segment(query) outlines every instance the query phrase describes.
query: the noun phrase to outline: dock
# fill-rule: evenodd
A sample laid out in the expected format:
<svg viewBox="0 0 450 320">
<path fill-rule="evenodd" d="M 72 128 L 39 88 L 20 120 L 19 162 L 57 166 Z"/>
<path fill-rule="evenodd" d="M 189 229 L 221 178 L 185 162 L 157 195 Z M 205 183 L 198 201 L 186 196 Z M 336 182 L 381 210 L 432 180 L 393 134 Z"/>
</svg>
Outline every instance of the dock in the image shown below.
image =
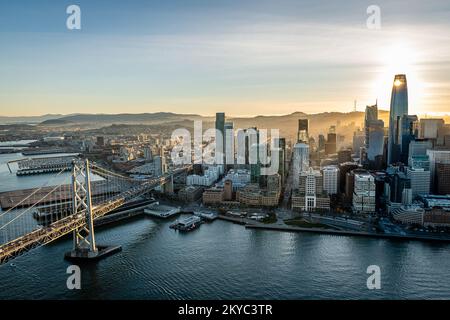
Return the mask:
<svg viewBox="0 0 450 320">
<path fill-rule="evenodd" d="M 202 222 L 202 218 L 198 217 L 200 216 L 193 215 L 186 218 L 180 219 L 179 219 L 172 224 L 171 223 L 170 228 L 181 231 L 191 231 L 199 227 Z"/>
</svg>

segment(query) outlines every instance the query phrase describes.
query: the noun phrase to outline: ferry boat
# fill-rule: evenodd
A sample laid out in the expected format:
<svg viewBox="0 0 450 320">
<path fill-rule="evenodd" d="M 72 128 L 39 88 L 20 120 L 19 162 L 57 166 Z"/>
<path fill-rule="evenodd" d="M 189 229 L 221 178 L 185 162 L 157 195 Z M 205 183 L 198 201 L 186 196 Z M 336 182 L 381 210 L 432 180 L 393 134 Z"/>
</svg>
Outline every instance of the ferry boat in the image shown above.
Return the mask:
<svg viewBox="0 0 450 320">
<path fill-rule="evenodd" d="M 193 215 L 186 218 L 180 219 L 179 219 L 169 226 L 172 228 L 181 231 L 190 231 L 195 229 L 199 227 L 202 222 L 202 218 L 198 216 Z"/>
</svg>

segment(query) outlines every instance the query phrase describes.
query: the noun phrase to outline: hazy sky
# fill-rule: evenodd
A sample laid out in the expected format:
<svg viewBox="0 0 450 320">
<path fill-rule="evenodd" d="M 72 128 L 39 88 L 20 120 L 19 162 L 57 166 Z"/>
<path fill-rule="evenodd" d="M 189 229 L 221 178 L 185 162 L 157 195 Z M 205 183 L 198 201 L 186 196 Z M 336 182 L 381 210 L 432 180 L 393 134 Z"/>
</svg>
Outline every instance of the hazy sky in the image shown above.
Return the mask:
<svg viewBox="0 0 450 320">
<path fill-rule="evenodd" d="M 388 109 L 394 73 L 407 73 L 410 96 L 410 113 L 450 113 L 450 2 L 446 0 L 409 1 L 235 0 L 162 0 L 158 1 L 92 0 L 67 1 L 61 0 L 0 0 L 0 115 L 37 115 L 47 113 L 131 113 L 166 111 L 211 115 L 220 110 L 230 115 L 281 114 L 297 111 L 312 113 L 326 111 L 351 111 L 356 98 L 358 110 L 378 99 L 380 109 Z M 81 30 L 67 30 L 66 25 L 66 7 L 74 3 L 81 7 Z M 366 27 L 367 7 L 376 3 L 381 9 L 381 30 L 371 30 Z"/>
</svg>

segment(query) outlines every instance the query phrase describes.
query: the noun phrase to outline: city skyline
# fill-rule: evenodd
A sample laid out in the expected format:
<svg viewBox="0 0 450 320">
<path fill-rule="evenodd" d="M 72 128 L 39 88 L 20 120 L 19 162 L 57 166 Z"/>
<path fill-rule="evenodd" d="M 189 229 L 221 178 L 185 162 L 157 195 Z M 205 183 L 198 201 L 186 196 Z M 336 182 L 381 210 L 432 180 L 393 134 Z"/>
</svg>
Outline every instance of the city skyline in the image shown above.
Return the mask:
<svg viewBox="0 0 450 320">
<path fill-rule="evenodd" d="M 180 2 L 171 4 L 135 2 L 126 6 L 116 3 L 78 1 L 82 14 L 81 30 L 66 30 L 66 4 L 56 5 L 51 1 L 0 4 L 0 41 L 7 44 L 0 54 L 3 76 L 0 82 L 1 116 L 85 113 L 136 113 L 166 111 L 178 113 L 193 113 L 212 116 L 221 109 L 234 116 L 289 114 L 296 111 L 311 113 L 330 111 L 351 111 L 356 99 L 358 112 L 378 99 L 380 110 L 388 110 L 392 77 L 396 74 L 407 74 L 410 93 L 410 114 L 443 114 L 448 108 L 450 97 L 447 93 L 450 86 L 448 35 L 450 28 L 446 14 L 450 8 L 444 1 L 432 1 L 434 6 L 413 2 L 406 10 L 400 2 L 378 2 L 381 12 L 381 29 L 372 31 L 366 27 L 367 5 L 351 1 L 344 4 L 321 1 L 320 6 L 311 1 L 298 2 L 286 0 L 279 3 L 247 1 L 243 2 L 217 1 L 206 6 L 198 1 Z"/>
</svg>

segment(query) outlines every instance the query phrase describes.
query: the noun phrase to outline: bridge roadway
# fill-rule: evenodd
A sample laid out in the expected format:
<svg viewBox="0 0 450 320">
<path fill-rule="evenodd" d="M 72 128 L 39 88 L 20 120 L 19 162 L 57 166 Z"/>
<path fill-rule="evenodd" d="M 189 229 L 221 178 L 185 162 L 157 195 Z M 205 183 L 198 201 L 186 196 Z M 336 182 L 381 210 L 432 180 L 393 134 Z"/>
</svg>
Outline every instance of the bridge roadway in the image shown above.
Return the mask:
<svg viewBox="0 0 450 320">
<path fill-rule="evenodd" d="M 84 210 L 61 219 L 51 224 L 47 227 L 40 228 L 0 246 L 0 265 L 5 263 L 9 260 L 21 255 L 29 251 L 34 248 L 47 244 L 79 228 L 83 228 L 86 224 L 85 210 Z M 193 167 L 187 166 L 175 170 L 171 173 L 164 176 L 146 181 L 139 185 L 119 194 L 104 204 L 93 207 L 93 218 L 94 220 L 105 215 L 107 213 L 120 207 L 127 202 L 140 196 L 146 193 L 160 185 L 170 182 L 171 176 L 176 175 Z"/>
</svg>

